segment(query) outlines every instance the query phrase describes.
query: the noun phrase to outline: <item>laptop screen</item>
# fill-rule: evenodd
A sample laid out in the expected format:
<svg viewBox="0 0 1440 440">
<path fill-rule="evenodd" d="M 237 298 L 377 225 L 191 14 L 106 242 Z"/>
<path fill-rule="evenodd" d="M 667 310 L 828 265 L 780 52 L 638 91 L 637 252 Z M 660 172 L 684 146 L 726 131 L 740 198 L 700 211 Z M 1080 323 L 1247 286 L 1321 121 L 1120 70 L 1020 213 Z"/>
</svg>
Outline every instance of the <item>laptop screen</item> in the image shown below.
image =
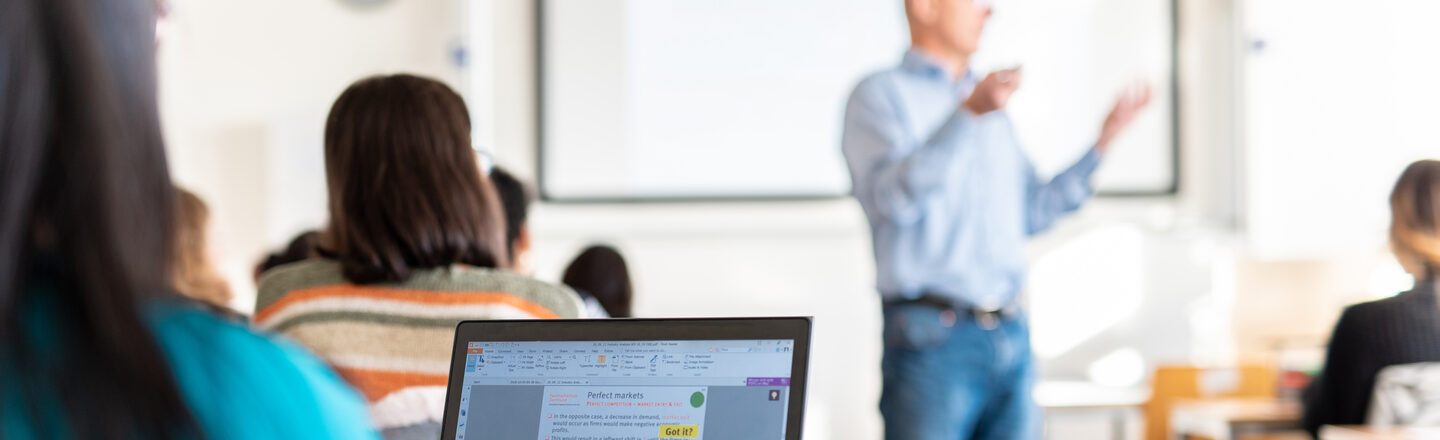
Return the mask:
<svg viewBox="0 0 1440 440">
<path fill-rule="evenodd" d="M 642 439 L 784 439 L 795 340 L 601 341 L 493 342 L 469 341 L 467 348 L 455 439 L 617 440 Z"/>
</svg>

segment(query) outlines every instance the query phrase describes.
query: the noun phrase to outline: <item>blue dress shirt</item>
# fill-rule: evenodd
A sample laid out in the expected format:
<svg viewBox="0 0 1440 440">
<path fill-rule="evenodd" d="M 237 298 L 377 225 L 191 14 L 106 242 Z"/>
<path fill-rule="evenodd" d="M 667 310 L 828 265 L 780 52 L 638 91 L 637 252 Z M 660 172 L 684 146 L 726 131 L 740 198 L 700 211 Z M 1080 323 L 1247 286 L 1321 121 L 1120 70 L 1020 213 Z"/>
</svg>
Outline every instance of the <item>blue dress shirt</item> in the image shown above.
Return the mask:
<svg viewBox="0 0 1440 440">
<path fill-rule="evenodd" d="M 944 295 L 964 305 L 994 310 L 1012 304 L 1023 283 L 1026 265 L 1024 247 L 1027 238 L 1047 229 L 1063 214 L 1076 210 L 1093 194 L 1091 178 L 1101 159 L 1094 148 L 1073 165 L 1047 182 L 1041 179 L 1018 144 L 1010 118 L 1003 110 L 975 116 L 960 105 L 977 83 L 972 73 L 959 80 L 944 68 L 913 49 L 906 53 L 899 67 L 872 74 L 860 82 L 850 96 L 846 110 L 842 148 L 853 180 L 853 194 L 863 208 L 871 226 L 877 269 L 877 287 L 886 299 L 915 298 L 923 293 Z"/>
</svg>

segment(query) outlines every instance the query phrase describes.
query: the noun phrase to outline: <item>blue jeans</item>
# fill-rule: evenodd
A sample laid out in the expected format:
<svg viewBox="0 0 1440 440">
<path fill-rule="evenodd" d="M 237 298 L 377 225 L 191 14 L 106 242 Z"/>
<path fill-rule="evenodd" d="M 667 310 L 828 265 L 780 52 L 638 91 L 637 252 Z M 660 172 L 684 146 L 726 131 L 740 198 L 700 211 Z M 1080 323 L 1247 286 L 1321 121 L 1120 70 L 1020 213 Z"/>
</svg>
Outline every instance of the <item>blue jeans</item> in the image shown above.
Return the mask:
<svg viewBox="0 0 1440 440">
<path fill-rule="evenodd" d="M 991 326 L 972 315 L 950 313 L 931 306 L 919 304 L 885 305 L 884 322 L 883 388 L 880 406 L 885 423 L 885 439 L 892 440 L 1032 440 L 1039 438 L 1040 426 L 1039 411 L 1031 396 L 1035 372 L 1030 346 L 1028 325 L 1023 315 L 997 319 Z"/>
</svg>

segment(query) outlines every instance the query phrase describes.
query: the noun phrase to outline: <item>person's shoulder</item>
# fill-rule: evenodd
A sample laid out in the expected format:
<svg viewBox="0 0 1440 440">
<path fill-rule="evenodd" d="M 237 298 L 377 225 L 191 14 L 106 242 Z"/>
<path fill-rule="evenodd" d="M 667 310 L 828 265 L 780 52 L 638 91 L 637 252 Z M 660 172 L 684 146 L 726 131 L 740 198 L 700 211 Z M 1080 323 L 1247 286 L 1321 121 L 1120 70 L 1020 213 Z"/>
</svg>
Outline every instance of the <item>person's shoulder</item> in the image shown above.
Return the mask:
<svg viewBox="0 0 1440 440">
<path fill-rule="evenodd" d="M 1387 298 L 1355 304 L 1346 308 L 1342 314 L 1342 320 L 1348 320 L 1352 324 L 1359 324 L 1372 325 L 1384 323 L 1401 323 L 1415 317 L 1423 317 L 1429 319 L 1440 319 L 1440 309 L 1436 308 L 1433 292 L 1417 290 L 1412 290 Z"/>
<path fill-rule="evenodd" d="M 1372 313 L 1392 310 L 1409 309 L 1425 299 L 1426 293 L 1416 290 L 1402 292 L 1393 296 L 1351 305 L 1348 309 L 1366 313 Z"/>
<path fill-rule="evenodd" d="M 1385 315 L 1391 314 L 1395 309 L 1394 297 L 1384 299 L 1353 304 L 1345 307 L 1340 316 L 1341 325 L 1353 326 L 1360 325 L 1367 325 L 1373 322 L 1383 319 Z"/>
<path fill-rule="evenodd" d="M 578 294 L 572 289 L 566 286 L 539 280 L 532 277 L 501 269 L 476 267 L 465 265 L 455 265 L 450 267 L 424 270 L 415 272 L 409 280 L 403 283 L 404 287 L 449 291 L 501 292 L 538 305 L 553 312 L 560 318 L 575 318 L 580 316 L 583 303 Z"/>
<path fill-rule="evenodd" d="M 274 436 L 312 436 L 322 438 L 369 438 L 373 437 L 364 400 L 321 361 L 295 344 L 256 333 L 239 322 L 223 318 L 199 307 L 179 302 L 162 302 L 151 306 L 148 316 L 152 330 L 170 362 L 171 369 L 194 415 L 212 436 L 235 438 Z"/>
<path fill-rule="evenodd" d="M 580 295 L 582 299 L 585 318 L 612 318 L 609 313 L 599 301 L 596 297 L 577 290 L 576 292 Z"/>
<path fill-rule="evenodd" d="M 881 85 L 884 83 L 900 80 L 905 75 L 911 74 L 911 72 L 900 66 L 892 66 L 873 70 L 861 77 L 857 84 L 857 88 L 866 87 L 873 87 Z"/>
<path fill-rule="evenodd" d="M 151 307 L 149 318 L 151 326 L 162 346 L 171 357 L 178 374 L 196 367 L 205 367 L 202 371 L 224 383 L 227 377 L 241 377 L 254 376 L 257 372 L 274 373 L 279 372 L 305 375 L 318 372 L 324 375 L 333 375 L 324 364 L 303 349 L 288 341 L 257 332 L 240 322 L 222 317 L 200 307 L 180 302 L 164 302 Z"/>
<path fill-rule="evenodd" d="M 903 70 L 896 68 L 886 68 L 869 73 L 862 77 L 856 84 L 852 93 L 852 98 L 856 96 L 864 96 L 882 93 L 893 88 L 893 84 L 904 74 Z"/>
<path fill-rule="evenodd" d="M 343 275 L 341 264 L 333 260 L 321 258 L 314 258 L 279 266 L 271 269 L 263 273 L 257 284 L 256 311 L 262 310 L 291 291 L 320 286 L 340 284 L 344 284 L 348 282 Z"/>
<path fill-rule="evenodd" d="M 500 286 L 497 290 L 515 295 L 521 298 L 541 305 L 554 312 L 561 318 L 577 318 L 581 316 L 583 302 L 578 294 L 572 288 L 559 284 L 539 280 L 532 277 L 505 270 L 484 268 L 462 267 L 460 271 L 491 279 Z"/>
<path fill-rule="evenodd" d="M 847 99 L 847 115 L 858 115 L 868 111 L 882 111 L 891 107 L 899 99 L 896 95 L 902 90 L 902 76 L 909 74 L 900 68 L 889 68 L 868 73 L 856 84 Z"/>
<path fill-rule="evenodd" d="M 342 265 L 337 261 L 324 258 L 312 258 L 275 267 L 263 273 L 259 281 L 260 285 L 271 284 L 327 283 L 337 283 L 345 281 L 342 272 Z"/>
</svg>

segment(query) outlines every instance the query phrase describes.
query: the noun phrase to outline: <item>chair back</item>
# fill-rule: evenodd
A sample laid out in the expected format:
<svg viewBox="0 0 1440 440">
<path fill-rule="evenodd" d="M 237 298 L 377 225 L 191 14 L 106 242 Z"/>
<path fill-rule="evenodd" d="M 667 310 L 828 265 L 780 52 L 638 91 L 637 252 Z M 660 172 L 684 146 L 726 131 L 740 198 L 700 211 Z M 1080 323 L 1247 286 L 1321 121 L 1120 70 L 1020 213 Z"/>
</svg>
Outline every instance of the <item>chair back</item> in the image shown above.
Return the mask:
<svg viewBox="0 0 1440 440">
<path fill-rule="evenodd" d="M 1145 440 L 1170 440 L 1170 412 L 1176 401 L 1183 400 L 1231 399 L 1236 398 L 1275 398 L 1278 374 L 1275 368 L 1267 364 L 1244 364 L 1233 367 L 1205 367 L 1185 365 L 1161 366 L 1157 368 L 1152 383 L 1151 397 L 1145 406 Z"/>
<path fill-rule="evenodd" d="M 1416 363 L 1390 366 L 1382 369 L 1377 376 L 1367 417 L 1367 424 L 1378 427 L 1421 425 L 1431 426 L 1440 425 L 1440 363 Z"/>
</svg>

